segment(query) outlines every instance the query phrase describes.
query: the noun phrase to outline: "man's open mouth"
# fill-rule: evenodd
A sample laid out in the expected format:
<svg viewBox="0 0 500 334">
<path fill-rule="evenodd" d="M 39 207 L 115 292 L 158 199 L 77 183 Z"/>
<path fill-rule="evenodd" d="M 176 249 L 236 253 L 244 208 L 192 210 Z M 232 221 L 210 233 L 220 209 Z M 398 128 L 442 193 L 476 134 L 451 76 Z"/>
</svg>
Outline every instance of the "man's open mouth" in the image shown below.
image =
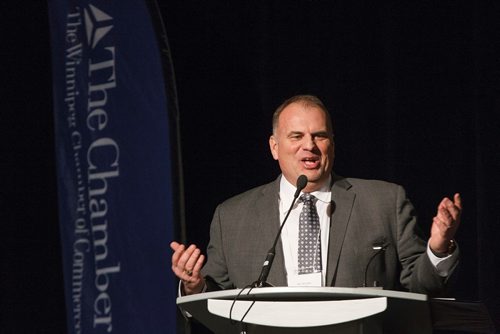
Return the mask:
<svg viewBox="0 0 500 334">
<path fill-rule="evenodd" d="M 319 166 L 320 162 L 319 158 L 312 157 L 310 158 L 306 158 L 302 159 L 302 162 L 305 167 L 309 169 L 317 168 Z"/>
</svg>

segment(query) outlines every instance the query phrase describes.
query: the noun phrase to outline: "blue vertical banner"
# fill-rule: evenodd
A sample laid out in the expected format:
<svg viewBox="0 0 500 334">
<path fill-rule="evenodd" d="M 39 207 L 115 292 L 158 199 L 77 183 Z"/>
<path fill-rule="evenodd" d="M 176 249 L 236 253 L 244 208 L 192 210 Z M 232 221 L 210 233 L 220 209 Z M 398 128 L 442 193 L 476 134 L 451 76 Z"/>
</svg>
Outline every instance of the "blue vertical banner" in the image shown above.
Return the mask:
<svg viewBox="0 0 500 334">
<path fill-rule="evenodd" d="M 165 78 L 157 35 L 153 27 L 158 25 L 151 17 L 159 17 L 158 13 L 152 14 L 146 0 L 49 0 L 53 67 L 54 107 L 59 200 L 59 212 L 68 325 L 68 333 L 173 333 L 176 327 L 175 284 L 170 268 L 170 241 L 174 239 L 174 219 L 175 215 L 173 162 L 172 126 L 169 122 L 169 99 L 176 99 L 167 93 L 172 78 Z"/>
</svg>

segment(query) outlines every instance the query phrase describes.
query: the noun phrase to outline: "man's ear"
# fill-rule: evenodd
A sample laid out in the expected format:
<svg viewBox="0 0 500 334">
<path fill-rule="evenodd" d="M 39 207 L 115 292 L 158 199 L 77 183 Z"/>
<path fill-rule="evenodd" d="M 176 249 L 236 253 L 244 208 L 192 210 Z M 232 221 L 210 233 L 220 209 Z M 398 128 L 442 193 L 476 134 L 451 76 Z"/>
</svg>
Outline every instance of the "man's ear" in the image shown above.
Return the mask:
<svg viewBox="0 0 500 334">
<path fill-rule="evenodd" d="M 271 135 L 269 139 L 269 144 L 272 155 L 275 160 L 278 160 L 278 143 L 274 136 L 275 135 Z"/>
</svg>

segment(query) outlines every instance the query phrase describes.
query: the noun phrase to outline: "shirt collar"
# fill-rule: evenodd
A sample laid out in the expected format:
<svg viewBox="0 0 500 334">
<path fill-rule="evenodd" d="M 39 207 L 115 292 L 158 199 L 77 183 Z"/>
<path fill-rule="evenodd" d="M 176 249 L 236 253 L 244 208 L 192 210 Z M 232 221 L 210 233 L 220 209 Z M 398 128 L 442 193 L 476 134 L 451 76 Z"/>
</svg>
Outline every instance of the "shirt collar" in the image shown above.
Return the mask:
<svg viewBox="0 0 500 334">
<path fill-rule="evenodd" d="M 279 193 L 281 202 L 284 208 L 288 208 L 291 204 L 293 200 L 293 196 L 296 190 L 296 186 L 292 185 L 282 174 L 280 181 L 280 189 Z M 328 179 L 323 185 L 320 189 L 311 193 L 311 195 L 315 196 L 318 200 L 327 203 L 331 203 L 331 189 L 329 185 L 331 184 L 331 175 Z"/>
</svg>

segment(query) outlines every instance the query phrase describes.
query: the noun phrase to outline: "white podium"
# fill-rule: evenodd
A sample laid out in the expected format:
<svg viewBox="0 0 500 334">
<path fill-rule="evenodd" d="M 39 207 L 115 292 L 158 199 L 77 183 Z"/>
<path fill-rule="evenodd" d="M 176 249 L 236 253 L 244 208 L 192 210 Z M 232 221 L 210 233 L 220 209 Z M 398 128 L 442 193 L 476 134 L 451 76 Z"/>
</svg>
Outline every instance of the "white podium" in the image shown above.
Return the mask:
<svg viewBox="0 0 500 334">
<path fill-rule="evenodd" d="M 426 295 L 370 288 L 306 287 L 267 287 L 263 288 L 246 289 L 239 295 L 241 289 L 218 291 L 177 298 L 177 305 L 215 333 L 241 333 L 241 321 L 243 317 L 248 333 L 330 333 L 351 334 L 374 333 L 421 334 L 432 333 L 432 326 L 428 300 Z"/>
</svg>

